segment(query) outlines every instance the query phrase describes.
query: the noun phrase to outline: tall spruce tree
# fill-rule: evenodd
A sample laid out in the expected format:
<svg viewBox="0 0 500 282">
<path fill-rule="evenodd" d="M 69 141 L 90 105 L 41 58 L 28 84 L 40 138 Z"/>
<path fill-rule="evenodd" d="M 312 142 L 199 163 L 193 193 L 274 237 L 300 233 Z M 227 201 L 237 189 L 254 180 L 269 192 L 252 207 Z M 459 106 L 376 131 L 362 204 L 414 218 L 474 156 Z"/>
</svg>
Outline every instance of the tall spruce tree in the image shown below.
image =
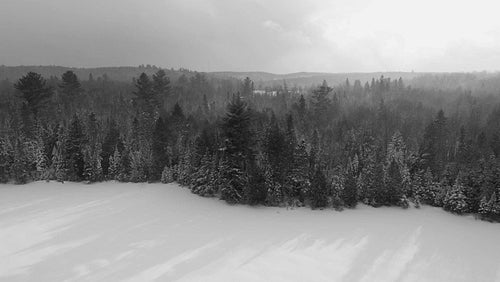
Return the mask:
<svg viewBox="0 0 500 282">
<path fill-rule="evenodd" d="M 68 171 L 65 157 L 64 146 L 63 140 L 59 140 L 56 144 L 53 149 L 51 171 L 54 174 L 51 178 L 60 182 L 63 182 L 68 179 L 67 174 Z"/>
<path fill-rule="evenodd" d="M 253 136 L 251 128 L 251 114 L 245 102 L 243 102 L 239 95 L 235 95 L 227 108 L 227 112 L 222 125 L 224 136 L 224 153 L 223 160 L 222 173 L 227 181 L 221 189 L 221 198 L 229 203 L 238 203 L 242 200 L 243 190 L 247 184 L 248 178 L 245 171 L 248 163 L 254 160 L 253 140 Z"/>
<path fill-rule="evenodd" d="M 65 107 L 69 113 L 74 112 L 74 106 L 82 102 L 81 95 L 83 90 L 76 74 L 72 71 L 68 70 L 62 75 L 61 80 L 62 82 L 58 85 L 60 92 L 62 95 L 62 101 Z"/>
<path fill-rule="evenodd" d="M 271 186 L 276 186 L 274 187 L 268 187 L 272 190 L 276 190 L 275 196 L 277 197 L 276 202 L 282 202 L 283 192 L 281 190 L 285 175 L 288 155 L 290 153 L 287 151 L 288 147 L 286 143 L 285 136 L 281 130 L 273 113 L 267 132 L 264 144 L 264 152 L 266 156 L 266 163 L 269 177 L 271 178 L 269 182 Z"/>
<path fill-rule="evenodd" d="M 404 200 L 403 187 L 403 179 L 398 165 L 396 159 L 392 159 L 389 164 L 387 171 L 386 184 L 386 188 L 385 192 L 386 192 L 384 204 L 388 205 L 396 205 L 407 206 L 407 204 Z"/>
<path fill-rule="evenodd" d="M 245 202 L 251 205 L 255 205 L 264 204 L 267 198 L 267 192 L 265 180 L 266 180 L 263 171 L 259 167 L 256 162 L 249 163 L 248 171 L 248 175 L 249 181 L 248 185 L 244 188 L 244 194 Z"/>
<path fill-rule="evenodd" d="M 84 146 L 87 142 L 86 138 L 84 134 L 83 125 L 78 117 L 75 113 L 72 120 L 68 130 L 68 134 L 65 143 L 66 162 L 67 162 L 69 180 L 75 181 L 79 181 L 83 179 L 84 169 L 85 164 L 83 152 Z"/>
<path fill-rule="evenodd" d="M 62 83 L 59 84 L 59 87 L 62 93 L 67 96 L 70 97 L 74 98 L 82 92 L 81 85 L 76 74 L 72 71 L 68 70 L 62 75 L 61 79 Z"/>
<path fill-rule="evenodd" d="M 116 180 L 120 172 L 120 164 L 121 156 L 119 151 L 118 148 L 115 147 L 114 153 L 113 154 L 109 159 L 109 166 L 107 176 L 108 174 L 108 179 L 112 180 Z"/>
<path fill-rule="evenodd" d="M 165 71 L 161 69 L 154 74 L 153 73 L 152 80 L 152 84 L 153 83 L 152 87 L 154 92 L 157 97 L 162 98 L 167 95 L 170 89 L 170 80 L 167 76 Z"/>
<path fill-rule="evenodd" d="M 452 188 L 448 190 L 444 198 L 443 203 L 444 208 L 449 211 L 460 214 L 468 211 L 468 208 L 466 198 L 464 194 L 464 188 L 458 177 Z"/>
<path fill-rule="evenodd" d="M 161 175 L 164 168 L 168 163 L 169 157 L 169 130 L 166 122 L 160 117 L 156 120 L 153 133 L 152 146 L 152 161 L 151 176 L 151 180 L 155 181 L 159 181 L 161 179 Z"/>
<path fill-rule="evenodd" d="M 13 161 L 11 170 L 12 174 L 12 178 L 16 184 L 23 184 L 27 183 L 30 179 L 30 161 L 26 151 L 25 144 L 21 138 L 17 138 L 14 144 L 14 148 Z"/>
<path fill-rule="evenodd" d="M 420 156 L 422 169 L 430 168 L 433 175 L 440 177 L 444 169 L 448 154 L 447 139 L 448 132 L 446 118 L 442 109 L 440 110 L 437 115 L 434 121 L 427 126 L 425 130 L 423 142 L 420 146 L 419 152 Z"/>
<path fill-rule="evenodd" d="M 146 73 L 142 73 L 136 81 L 135 84 L 136 89 L 133 93 L 135 96 L 133 101 L 137 114 L 139 126 L 138 128 L 139 130 L 138 135 L 142 137 L 142 142 L 141 147 L 149 146 L 151 138 L 153 128 L 155 120 L 158 114 L 158 103 L 154 89 L 154 84 Z"/>
<path fill-rule="evenodd" d="M 334 89 L 330 88 L 327 83 L 325 79 L 321 85 L 313 91 L 312 100 L 312 113 L 316 128 L 324 128 L 332 115 L 331 106 L 331 101 L 328 97 L 329 93 Z"/>
<path fill-rule="evenodd" d="M 341 194 L 341 198 L 343 201 L 345 206 L 349 208 L 355 208 L 357 204 L 358 200 L 357 181 L 356 172 L 352 169 L 350 168 L 346 170 L 345 181 L 344 187 Z"/>
<path fill-rule="evenodd" d="M 14 86 L 20 93 L 21 91 L 21 96 L 26 104 L 27 108 L 36 116 L 37 116 L 41 108 L 45 105 L 52 94 L 52 88 L 48 87 L 46 81 L 40 74 L 33 72 L 29 72 L 24 76 L 19 79 L 19 80 Z"/>
<path fill-rule="evenodd" d="M 291 167 L 287 176 L 287 181 L 286 181 L 289 192 L 288 196 L 290 197 L 292 201 L 296 200 L 302 205 L 310 192 L 310 188 L 311 184 L 309 177 L 309 157 L 307 152 L 306 143 L 303 139 L 298 145 L 294 148 L 293 159 L 291 163 Z"/>
<path fill-rule="evenodd" d="M 160 104 L 158 106 L 162 105 L 165 110 L 167 107 L 167 99 L 169 95 L 171 87 L 170 86 L 170 80 L 168 76 L 167 78 L 166 72 L 161 69 L 154 74 L 153 73 L 152 80 L 152 89 L 154 93 L 156 101 Z"/>
<path fill-rule="evenodd" d="M 310 197 L 310 204 L 313 209 L 322 208 L 326 207 L 328 205 L 327 190 L 327 183 L 326 178 L 324 174 L 321 169 L 317 168 L 314 175 L 311 186 Z"/>
</svg>

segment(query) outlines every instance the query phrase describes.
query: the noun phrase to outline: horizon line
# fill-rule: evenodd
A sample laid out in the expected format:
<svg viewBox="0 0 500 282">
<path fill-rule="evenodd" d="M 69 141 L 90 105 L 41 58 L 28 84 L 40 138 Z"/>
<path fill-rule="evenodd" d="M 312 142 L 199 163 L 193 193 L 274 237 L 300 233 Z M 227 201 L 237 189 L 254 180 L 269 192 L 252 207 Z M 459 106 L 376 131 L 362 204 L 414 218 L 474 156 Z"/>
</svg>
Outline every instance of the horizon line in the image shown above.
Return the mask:
<svg viewBox="0 0 500 282">
<path fill-rule="evenodd" d="M 2 64 L 0 67 L 12 68 L 31 67 L 52 67 L 57 68 L 80 69 L 86 70 L 93 69 L 120 68 L 140 68 L 144 65 L 144 68 L 154 68 L 166 70 L 182 71 L 183 70 L 201 73 L 262 73 L 276 75 L 286 75 L 303 73 L 314 74 L 363 74 L 386 73 L 406 73 L 429 74 L 455 74 L 478 73 L 487 73 L 491 74 L 500 73 L 500 70 L 476 70 L 466 71 L 462 70 L 452 71 L 417 71 L 413 70 L 409 71 L 397 70 L 375 71 L 341 71 L 337 72 L 319 71 L 299 71 L 282 73 L 259 70 L 247 70 L 243 71 L 239 70 L 219 70 L 203 71 L 182 67 L 175 68 L 173 67 L 164 67 L 151 64 L 142 64 L 134 66 L 133 65 L 109 66 L 74 66 L 52 65 L 8 65 Z"/>
</svg>

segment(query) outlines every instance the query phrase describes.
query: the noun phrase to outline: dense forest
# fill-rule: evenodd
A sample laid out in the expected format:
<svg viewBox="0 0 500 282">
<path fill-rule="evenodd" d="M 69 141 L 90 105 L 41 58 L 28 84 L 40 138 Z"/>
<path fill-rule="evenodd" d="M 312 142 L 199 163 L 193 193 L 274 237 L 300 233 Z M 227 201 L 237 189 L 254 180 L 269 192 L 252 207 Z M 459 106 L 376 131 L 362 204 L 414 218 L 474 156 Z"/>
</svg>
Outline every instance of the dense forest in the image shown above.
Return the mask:
<svg viewBox="0 0 500 282">
<path fill-rule="evenodd" d="M 231 204 L 236 204 L 343 209 L 356 207 L 359 202 L 373 206 L 408 206 L 433 205 L 458 214 L 471 213 L 488 220 L 498 220 L 500 216 L 500 78 L 492 76 L 469 88 L 471 75 L 427 75 L 414 78 L 411 84 L 401 78 L 375 77 L 366 81 L 355 79 L 329 86 L 326 81 L 310 87 L 291 85 L 284 80 L 263 90 L 249 78 L 243 79 L 215 76 L 185 70 L 167 71 L 154 67 L 128 81 L 116 80 L 105 74 L 81 78 L 70 69 L 59 76 L 44 77 L 37 72 L 26 72 L 20 79 L 13 81 L 6 79 L 0 82 L 0 182 L 24 183 L 43 180 L 96 182 L 110 180 L 129 182 L 177 182 L 202 196 L 219 198 Z"/>
</svg>

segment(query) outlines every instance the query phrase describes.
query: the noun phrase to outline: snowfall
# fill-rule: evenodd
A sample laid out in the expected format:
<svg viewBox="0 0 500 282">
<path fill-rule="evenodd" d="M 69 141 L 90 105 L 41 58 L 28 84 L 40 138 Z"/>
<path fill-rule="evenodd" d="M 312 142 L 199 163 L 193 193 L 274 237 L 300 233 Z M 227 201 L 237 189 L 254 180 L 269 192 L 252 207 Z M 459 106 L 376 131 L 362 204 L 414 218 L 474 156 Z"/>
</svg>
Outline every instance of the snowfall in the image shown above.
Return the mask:
<svg viewBox="0 0 500 282">
<path fill-rule="evenodd" d="M 231 206 L 217 199 L 200 197 L 175 184 L 127 184 L 111 182 L 88 185 L 72 183 L 38 182 L 25 185 L 0 185 L 0 281 L 287 281 L 500 281 L 500 224 L 479 221 L 470 216 L 456 216 L 433 207 L 412 208 L 408 209 L 359 207 L 353 210 L 341 211 L 239 206 Z"/>
</svg>

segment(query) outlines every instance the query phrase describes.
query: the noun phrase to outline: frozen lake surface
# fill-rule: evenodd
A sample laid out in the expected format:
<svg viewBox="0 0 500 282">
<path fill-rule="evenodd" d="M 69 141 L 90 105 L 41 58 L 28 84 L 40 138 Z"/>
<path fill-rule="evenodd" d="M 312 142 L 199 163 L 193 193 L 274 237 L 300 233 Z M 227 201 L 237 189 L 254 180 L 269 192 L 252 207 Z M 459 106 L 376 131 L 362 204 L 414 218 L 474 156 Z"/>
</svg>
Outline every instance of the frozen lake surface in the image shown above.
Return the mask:
<svg viewBox="0 0 500 282">
<path fill-rule="evenodd" d="M 21 186 L 0 185 L 0 281 L 272 281 L 480 281 L 500 281 L 500 225 L 476 220 L 470 216 L 456 216 L 432 207 L 404 210 L 396 208 L 372 208 L 364 206 L 341 212 L 331 210 L 313 211 L 307 208 L 294 209 L 239 206 L 230 206 L 219 200 L 200 197 L 177 185 L 104 183 L 90 185 L 70 183 L 51 183 L 39 182 Z"/>
</svg>

